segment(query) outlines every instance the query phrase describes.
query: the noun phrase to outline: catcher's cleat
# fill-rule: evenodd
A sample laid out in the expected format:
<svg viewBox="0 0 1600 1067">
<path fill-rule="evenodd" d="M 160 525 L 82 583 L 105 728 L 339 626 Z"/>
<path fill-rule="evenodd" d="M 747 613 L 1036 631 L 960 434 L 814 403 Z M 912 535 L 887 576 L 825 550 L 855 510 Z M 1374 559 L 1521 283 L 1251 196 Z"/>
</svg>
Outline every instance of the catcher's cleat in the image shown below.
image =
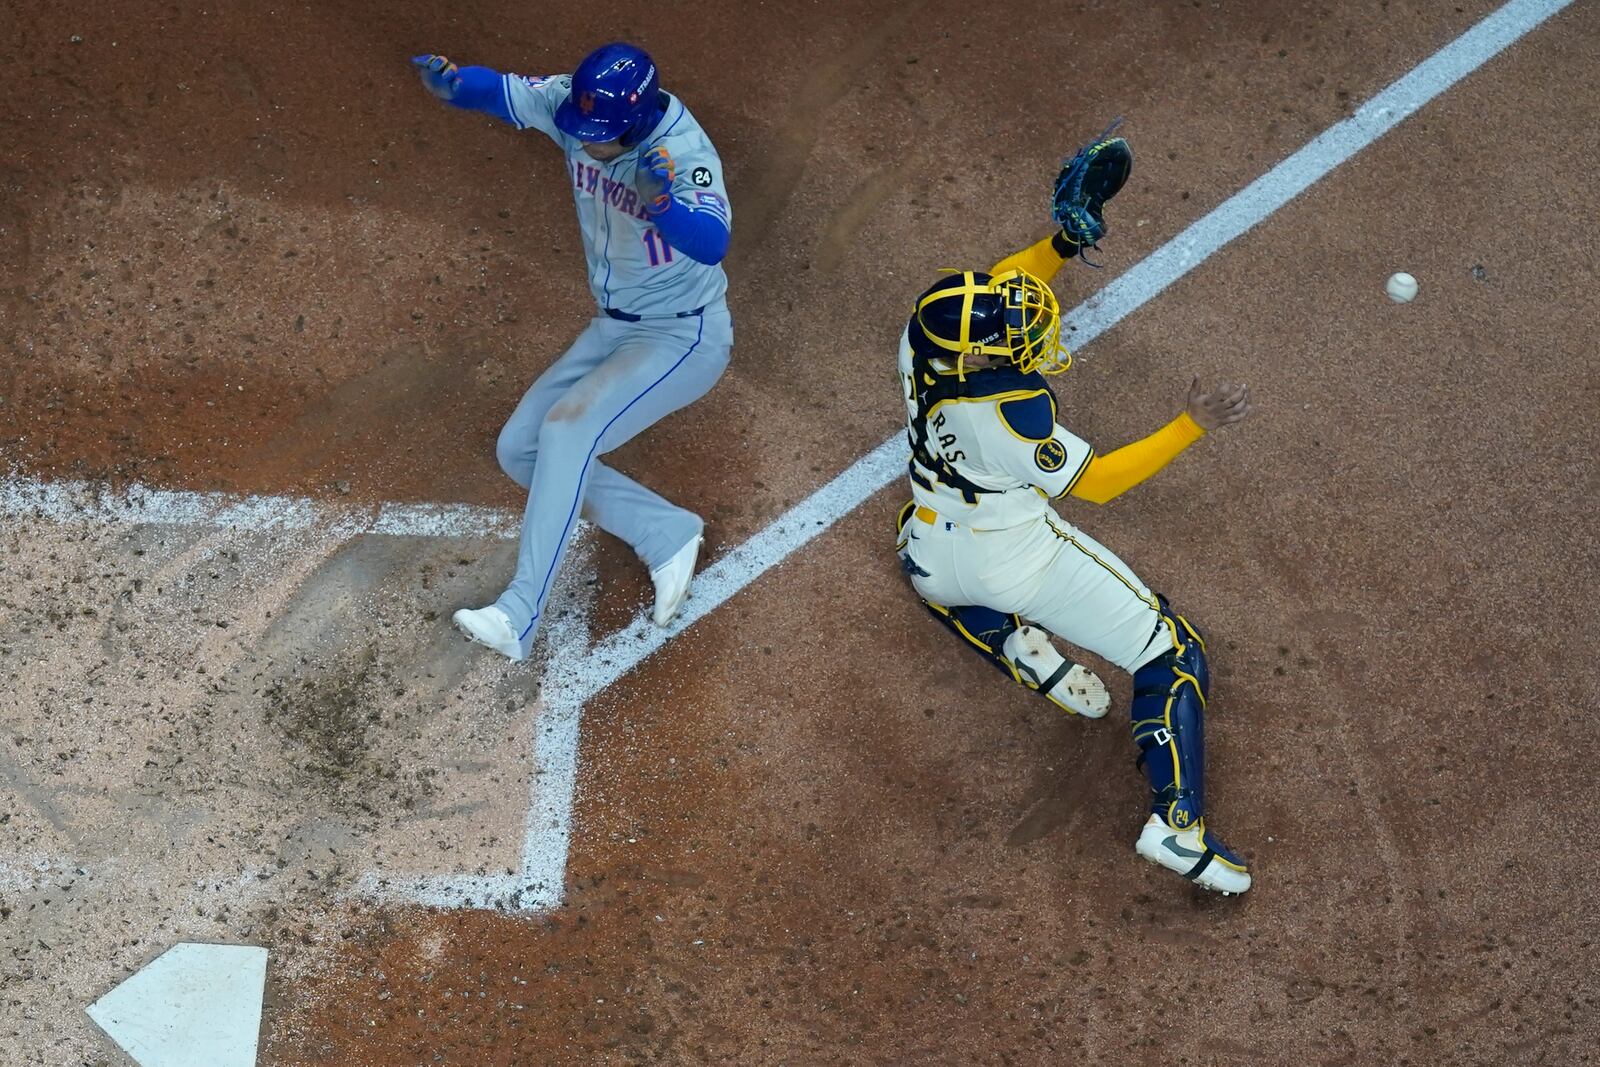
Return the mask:
<svg viewBox="0 0 1600 1067">
<path fill-rule="evenodd" d="M 1022 626 L 1005 638 L 1002 653 L 1023 685 L 1038 692 L 1069 713 L 1097 719 L 1104 716 L 1110 708 L 1110 695 L 1102 680 L 1092 671 L 1063 657 L 1053 645 L 1044 631 L 1032 626 Z"/>
<path fill-rule="evenodd" d="M 1137 853 L 1150 862 L 1169 869 L 1203 887 L 1226 895 L 1241 894 L 1250 888 L 1252 880 L 1246 864 L 1206 829 L 1203 821 L 1181 831 L 1170 826 L 1159 816 L 1151 814 L 1136 844 Z"/>
<path fill-rule="evenodd" d="M 506 613 L 495 605 L 478 609 L 460 609 L 453 614 L 453 621 L 468 637 L 518 662 L 524 661 L 527 657 Z"/>
<path fill-rule="evenodd" d="M 651 577 L 655 587 L 655 603 L 653 611 L 653 620 L 658 626 L 667 627 L 676 615 L 687 596 L 694 572 L 699 550 L 703 542 L 703 536 L 697 535 L 665 564 L 651 571 Z"/>
</svg>

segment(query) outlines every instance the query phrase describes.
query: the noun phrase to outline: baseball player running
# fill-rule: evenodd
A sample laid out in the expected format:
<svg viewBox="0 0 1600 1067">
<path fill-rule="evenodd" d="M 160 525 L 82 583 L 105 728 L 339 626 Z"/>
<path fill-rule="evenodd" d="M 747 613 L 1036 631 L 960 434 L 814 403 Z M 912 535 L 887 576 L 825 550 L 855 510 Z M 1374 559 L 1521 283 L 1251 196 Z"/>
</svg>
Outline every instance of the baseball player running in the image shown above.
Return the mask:
<svg viewBox="0 0 1600 1067">
<path fill-rule="evenodd" d="M 499 464 L 528 494 L 515 576 L 493 605 L 457 611 L 453 620 L 470 637 L 517 661 L 527 658 L 578 514 L 630 544 L 649 569 L 655 588 L 654 621 L 667 626 L 687 595 L 703 536 L 703 520 L 601 462 L 598 458 L 709 391 L 727 367 L 733 337 L 722 261 L 730 239 L 731 213 L 719 158 L 707 136 L 682 102 L 661 89 L 656 66 L 646 52 L 625 43 L 611 43 L 589 54 L 570 76 L 520 76 L 477 66 L 459 67 L 440 54 L 413 59 L 428 91 L 456 107 L 483 111 L 520 129 L 538 129 L 563 149 L 583 240 L 590 284 L 599 311 L 569 349 L 536 380 L 503 427 L 496 446 Z"/>
<path fill-rule="evenodd" d="M 1055 399 L 1045 377 L 1066 371 L 1072 357 L 1061 344 L 1060 307 L 1045 280 L 1104 233 L 1103 205 L 1123 186 L 1133 159 L 1124 139 L 1105 136 L 1070 160 L 1058 178 L 1053 216 L 1062 230 L 984 271 L 954 272 L 921 294 L 899 345 L 899 363 L 912 454 L 909 474 L 913 500 L 901 511 L 897 551 L 916 591 L 937 617 L 1014 679 L 1073 713 L 1098 719 L 1110 706 L 1104 685 L 1090 671 L 1065 659 L 1048 640 L 1051 632 L 1133 674 L 1132 731 L 1152 794 L 1150 815 L 1135 845 L 1139 855 L 1214 891 L 1242 894 L 1252 882 L 1246 865 L 1205 824 L 1203 718 L 1210 685 L 1201 633 L 1106 548 L 1056 515 L 1049 502 L 1067 494 L 1102 505 L 1151 476 L 1209 431 L 1241 421 L 1251 409 L 1245 385 L 1190 386 L 1185 411 L 1150 436 L 1103 456 L 1057 423 Z"/>
</svg>

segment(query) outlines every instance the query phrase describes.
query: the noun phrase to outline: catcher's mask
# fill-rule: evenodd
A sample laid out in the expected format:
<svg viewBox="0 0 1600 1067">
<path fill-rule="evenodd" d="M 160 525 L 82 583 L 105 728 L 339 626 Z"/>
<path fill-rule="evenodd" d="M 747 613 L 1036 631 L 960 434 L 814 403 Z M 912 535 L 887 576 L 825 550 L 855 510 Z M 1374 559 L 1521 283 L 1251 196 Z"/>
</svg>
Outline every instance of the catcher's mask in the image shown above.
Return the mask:
<svg viewBox="0 0 1600 1067">
<path fill-rule="evenodd" d="M 995 356 L 1007 358 L 1023 373 L 1060 374 L 1071 365 L 1071 354 L 1061 343 L 1060 307 L 1051 289 L 1038 278 L 1018 268 L 993 276 L 979 271 L 954 272 L 918 297 L 915 316 L 925 335 L 939 348 L 956 356 L 958 373 L 964 377 L 966 357 Z"/>
</svg>

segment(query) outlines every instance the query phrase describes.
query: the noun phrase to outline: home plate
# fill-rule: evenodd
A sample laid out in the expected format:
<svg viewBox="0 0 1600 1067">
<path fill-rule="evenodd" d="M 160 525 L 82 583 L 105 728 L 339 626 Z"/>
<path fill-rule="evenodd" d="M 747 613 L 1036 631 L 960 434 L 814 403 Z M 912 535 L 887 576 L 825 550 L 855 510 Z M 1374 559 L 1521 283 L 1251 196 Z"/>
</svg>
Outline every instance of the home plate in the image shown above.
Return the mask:
<svg viewBox="0 0 1600 1067">
<path fill-rule="evenodd" d="M 254 946 L 178 943 L 87 1008 L 87 1014 L 141 1067 L 255 1067 L 268 951 Z"/>
</svg>

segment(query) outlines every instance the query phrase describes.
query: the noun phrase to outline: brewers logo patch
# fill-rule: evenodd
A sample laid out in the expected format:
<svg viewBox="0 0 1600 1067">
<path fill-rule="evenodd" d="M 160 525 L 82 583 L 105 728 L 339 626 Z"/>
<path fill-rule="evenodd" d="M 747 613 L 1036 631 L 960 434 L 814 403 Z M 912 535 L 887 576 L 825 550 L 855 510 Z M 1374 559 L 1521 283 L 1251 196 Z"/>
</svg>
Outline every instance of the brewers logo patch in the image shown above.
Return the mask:
<svg viewBox="0 0 1600 1067">
<path fill-rule="evenodd" d="M 1062 469 L 1066 461 L 1066 451 L 1064 446 L 1058 441 L 1051 439 L 1038 443 L 1035 452 L 1035 462 L 1040 469 L 1048 473 L 1053 473 Z"/>
</svg>

